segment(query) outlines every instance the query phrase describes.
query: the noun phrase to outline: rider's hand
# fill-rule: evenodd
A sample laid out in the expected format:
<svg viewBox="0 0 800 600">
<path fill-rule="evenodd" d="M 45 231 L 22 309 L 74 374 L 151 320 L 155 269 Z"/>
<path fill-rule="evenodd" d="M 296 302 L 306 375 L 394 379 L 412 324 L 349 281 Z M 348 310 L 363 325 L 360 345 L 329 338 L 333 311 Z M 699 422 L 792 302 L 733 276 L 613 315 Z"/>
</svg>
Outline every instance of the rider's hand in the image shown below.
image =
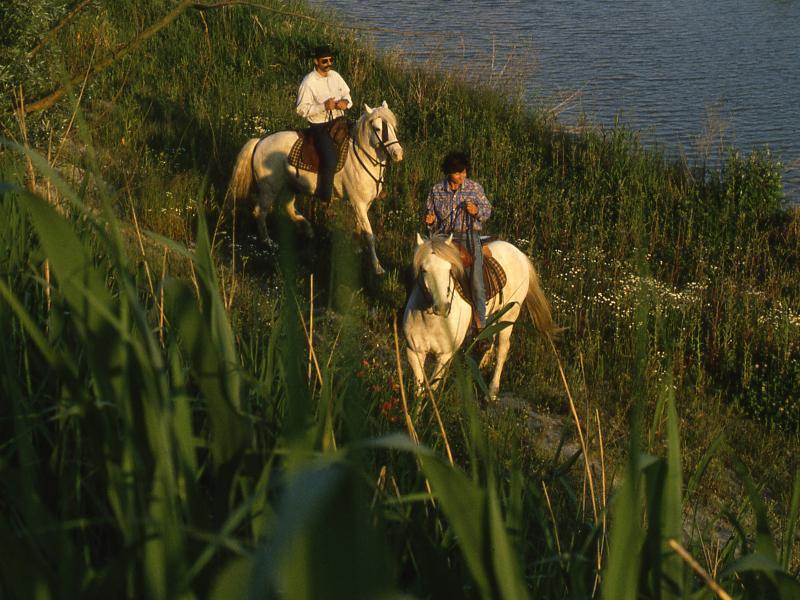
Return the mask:
<svg viewBox="0 0 800 600">
<path fill-rule="evenodd" d="M 325 110 L 330 111 L 335 109 L 337 105 L 337 101 L 333 98 L 329 98 L 324 102 L 324 106 Z"/>
<path fill-rule="evenodd" d="M 476 205 L 472 202 L 470 201 L 466 201 L 465 204 L 466 211 L 471 215 L 474 216 L 478 214 L 478 209 Z"/>
<path fill-rule="evenodd" d="M 347 100 L 341 99 L 335 102 L 335 108 L 339 109 L 340 110 L 345 110 L 348 108 L 348 104 Z"/>
<path fill-rule="evenodd" d="M 433 225 L 435 221 L 435 217 L 434 213 L 428 213 L 425 218 L 425 222 L 428 226 Z"/>
</svg>

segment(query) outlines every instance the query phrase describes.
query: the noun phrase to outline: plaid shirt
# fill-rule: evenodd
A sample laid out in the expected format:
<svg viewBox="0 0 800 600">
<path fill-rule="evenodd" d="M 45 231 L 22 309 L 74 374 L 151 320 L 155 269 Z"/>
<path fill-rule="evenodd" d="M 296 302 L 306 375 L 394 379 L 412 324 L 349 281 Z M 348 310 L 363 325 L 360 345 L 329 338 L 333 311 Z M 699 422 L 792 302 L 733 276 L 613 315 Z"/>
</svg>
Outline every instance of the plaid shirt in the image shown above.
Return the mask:
<svg viewBox="0 0 800 600">
<path fill-rule="evenodd" d="M 453 234 L 457 235 L 466 233 L 468 222 L 465 203 L 470 200 L 478 209 L 477 215 L 471 217 L 473 231 L 480 231 L 482 223 L 486 221 L 491 215 L 491 206 L 481 185 L 466 177 L 461 186 L 455 191 L 450 190 L 447 178 L 443 180 L 433 186 L 428 196 L 426 206 L 426 215 L 434 214 L 435 219 L 433 224 L 428 224 L 429 233 Z"/>
</svg>

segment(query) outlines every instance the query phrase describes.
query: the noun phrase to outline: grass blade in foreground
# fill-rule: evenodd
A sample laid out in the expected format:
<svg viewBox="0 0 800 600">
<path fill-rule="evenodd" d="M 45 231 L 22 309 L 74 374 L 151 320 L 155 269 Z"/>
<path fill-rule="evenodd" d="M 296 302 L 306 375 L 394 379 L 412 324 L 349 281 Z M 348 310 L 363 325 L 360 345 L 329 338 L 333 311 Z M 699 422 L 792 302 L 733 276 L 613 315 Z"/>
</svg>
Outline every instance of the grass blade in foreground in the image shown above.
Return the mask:
<svg viewBox="0 0 800 600">
<path fill-rule="evenodd" d="M 682 474 L 680 453 L 679 422 L 675 402 L 674 390 L 670 376 L 665 383 L 665 392 L 667 396 L 667 444 L 666 475 L 661 496 L 662 508 L 662 527 L 660 547 L 664 556 L 662 567 L 660 586 L 661 598 L 682 598 L 684 587 L 684 569 L 680 557 L 671 552 L 668 543 L 669 539 L 681 540 L 681 527 L 683 515 L 683 507 Z"/>
</svg>

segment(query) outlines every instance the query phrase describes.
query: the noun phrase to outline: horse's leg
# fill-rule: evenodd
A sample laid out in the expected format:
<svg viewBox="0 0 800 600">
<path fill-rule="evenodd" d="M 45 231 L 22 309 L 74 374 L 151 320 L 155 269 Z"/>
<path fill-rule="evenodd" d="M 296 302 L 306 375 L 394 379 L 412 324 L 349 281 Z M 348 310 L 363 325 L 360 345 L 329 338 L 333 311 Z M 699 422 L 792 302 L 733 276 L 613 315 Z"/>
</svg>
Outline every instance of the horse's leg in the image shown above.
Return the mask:
<svg viewBox="0 0 800 600">
<path fill-rule="evenodd" d="M 496 334 L 497 342 L 497 355 L 494 373 L 489 388 L 489 396 L 491 400 L 496 400 L 499 390 L 499 385 L 502 372 L 510 347 L 510 339 L 513 328 L 513 323 Z"/>
<path fill-rule="evenodd" d="M 436 390 L 443 379 L 446 368 L 452 358 L 453 353 L 443 353 L 437 355 L 435 367 L 430 381 L 432 390 Z"/>
<path fill-rule="evenodd" d="M 257 221 L 258 231 L 262 242 L 269 248 L 276 248 L 277 244 L 270 237 L 267 227 L 266 218 L 268 214 L 272 212 L 273 206 L 273 193 L 265 183 L 259 182 L 258 188 L 259 192 L 253 214 Z"/>
<path fill-rule="evenodd" d="M 495 353 L 496 336 L 493 336 L 491 343 L 489 347 L 482 356 L 479 365 L 479 369 L 485 369 L 490 365 Z"/>
<path fill-rule="evenodd" d="M 370 252 L 370 258 L 376 275 L 382 275 L 386 272 L 381 265 L 376 253 L 374 234 L 368 216 L 368 210 L 371 202 L 357 200 L 353 199 L 352 204 L 356 214 L 357 224 L 357 230 L 359 230 Z"/>
<path fill-rule="evenodd" d="M 310 223 L 303 215 L 298 212 L 295 205 L 296 197 L 293 196 L 286 206 L 286 210 L 288 215 L 293 222 L 302 226 L 305 235 L 310 238 L 314 238 L 314 233 Z"/>
<path fill-rule="evenodd" d="M 413 373 L 416 385 L 417 392 L 423 388 L 425 379 L 424 372 L 425 353 L 415 351 L 408 347 L 406 348 L 407 358 Z"/>
</svg>

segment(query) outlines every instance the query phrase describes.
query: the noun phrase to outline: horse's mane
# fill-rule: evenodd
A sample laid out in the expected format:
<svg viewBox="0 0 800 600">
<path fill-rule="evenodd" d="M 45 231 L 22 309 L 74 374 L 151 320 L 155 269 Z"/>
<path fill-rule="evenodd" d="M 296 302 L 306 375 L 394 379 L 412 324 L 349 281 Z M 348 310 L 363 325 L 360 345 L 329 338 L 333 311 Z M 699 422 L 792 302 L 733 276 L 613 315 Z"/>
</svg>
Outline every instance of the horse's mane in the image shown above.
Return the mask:
<svg viewBox="0 0 800 600">
<path fill-rule="evenodd" d="M 369 125 L 374 119 L 379 118 L 383 119 L 397 131 L 397 119 L 393 112 L 387 107 L 380 105 L 373 109 L 371 113 L 364 112 L 357 122 L 358 143 L 365 148 L 369 143 L 370 130 Z"/>
<path fill-rule="evenodd" d="M 459 250 L 455 245 L 447 243 L 449 236 L 436 234 L 417 247 L 413 260 L 414 277 L 418 276 L 422 261 L 430 254 L 434 254 L 447 261 L 451 264 L 453 275 L 458 279 L 462 278 L 464 273 L 464 269 Z"/>
</svg>

